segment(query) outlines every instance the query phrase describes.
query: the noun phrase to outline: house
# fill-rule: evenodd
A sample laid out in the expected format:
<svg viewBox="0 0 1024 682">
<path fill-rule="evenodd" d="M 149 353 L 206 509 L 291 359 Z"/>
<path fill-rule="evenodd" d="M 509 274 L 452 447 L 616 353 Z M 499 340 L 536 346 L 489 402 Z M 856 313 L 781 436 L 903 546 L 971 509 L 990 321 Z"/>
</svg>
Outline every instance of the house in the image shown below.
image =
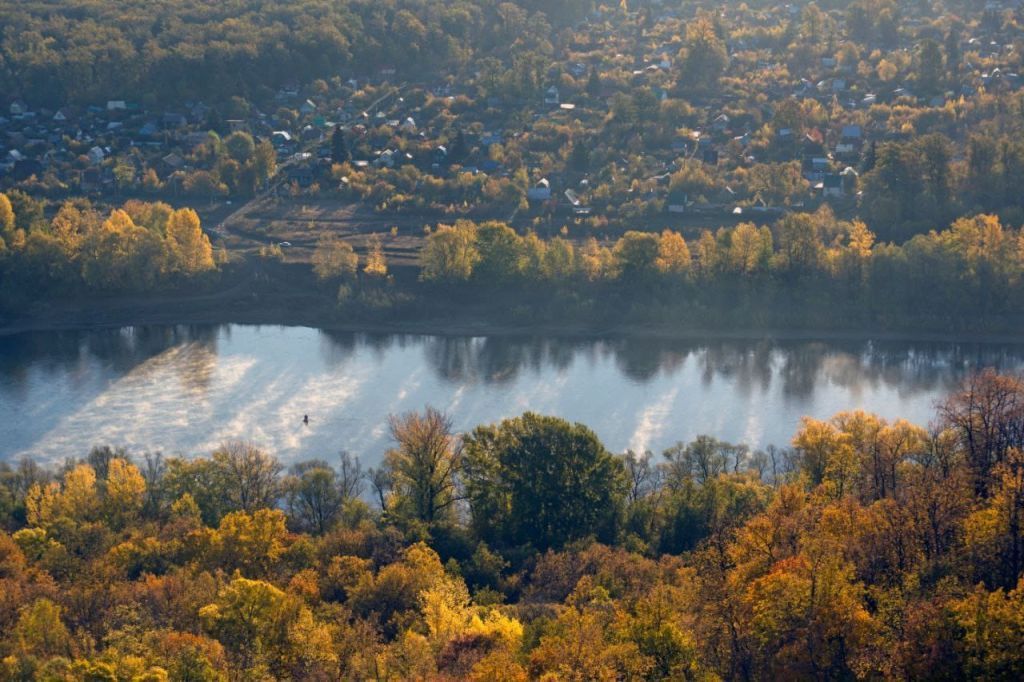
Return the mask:
<svg viewBox="0 0 1024 682">
<path fill-rule="evenodd" d="M 125 111 L 127 108 L 127 103 L 122 100 L 109 100 L 106 105 L 106 109 L 108 112 L 119 111 Z"/>
<path fill-rule="evenodd" d="M 685 213 L 688 201 L 688 196 L 685 192 L 678 191 L 670 192 L 666 202 L 666 208 L 669 213 Z"/>
<path fill-rule="evenodd" d="M 374 166 L 378 168 L 394 168 L 396 153 L 388 148 L 380 153 L 373 163 Z"/>
<path fill-rule="evenodd" d="M 527 190 L 527 199 L 530 201 L 537 202 L 550 201 L 552 194 L 550 183 L 546 178 L 540 180 L 531 188 Z"/>
<path fill-rule="evenodd" d="M 724 112 L 715 118 L 712 123 L 712 128 L 717 132 L 724 132 L 729 128 L 730 118 Z"/>
<path fill-rule="evenodd" d="M 169 112 L 163 114 L 162 120 L 163 126 L 168 129 L 179 128 L 183 127 L 187 125 L 187 120 L 185 116 L 179 113 Z"/>
<path fill-rule="evenodd" d="M 804 178 L 813 183 L 817 183 L 822 181 L 829 167 L 829 160 L 824 157 L 805 157 L 802 164 L 802 171 Z"/>
<path fill-rule="evenodd" d="M 67 110 L 62 108 L 55 113 L 52 118 L 53 121 L 59 123 L 63 123 L 67 122 L 70 118 L 70 114 Z"/>
<path fill-rule="evenodd" d="M 293 83 L 282 88 L 276 93 L 275 98 L 279 101 L 290 99 L 292 99 L 298 96 L 299 90 L 298 86 Z"/>
<path fill-rule="evenodd" d="M 97 190 L 101 187 L 102 181 L 102 175 L 99 168 L 90 168 L 83 171 L 79 177 L 79 183 L 81 191 L 92 191 Z"/>
<path fill-rule="evenodd" d="M 843 185 L 843 192 L 848 195 L 856 193 L 859 181 L 859 174 L 854 168 L 847 166 L 840 174 Z"/>
<path fill-rule="evenodd" d="M 432 165 L 435 167 L 443 167 L 448 165 L 449 161 L 449 153 L 447 147 L 443 145 L 440 145 L 433 150 L 433 160 Z"/>
<path fill-rule="evenodd" d="M 300 112 L 304 115 L 309 115 L 317 111 L 317 105 L 307 98 L 299 108 Z"/>
<path fill-rule="evenodd" d="M 189 149 L 194 149 L 204 144 L 210 140 L 209 132 L 195 131 L 185 135 L 182 141 L 183 146 Z"/>
<path fill-rule="evenodd" d="M 844 141 L 849 141 L 853 142 L 862 140 L 863 134 L 861 126 L 857 125 L 847 125 L 842 128 L 841 137 Z"/>
<path fill-rule="evenodd" d="M 174 152 L 172 152 L 162 157 L 161 162 L 165 169 L 170 173 L 180 170 L 185 166 L 185 162 L 183 158 Z"/>
<path fill-rule="evenodd" d="M 272 143 L 275 148 L 280 149 L 288 148 L 294 146 L 294 141 L 290 132 L 280 130 L 272 132 L 271 139 Z"/>
<path fill-rule="evenodd" d="M 98 146 L 94 146 L 88 151 L 86 155 L 90 163 L 94 165 L 98 165 L 103 161 L 107 154 L 107 152 L 102 148 Z"/>
<path fill-rule="evenodd" d="M 559 90 L 556 86 L 552 85 L 545 93 L 544 104 L 552 106 L 557 106 L 560 102 L 560 95 Z"/>
<path fill-rule="evenodd" d="M 826 198 L 841 198 L 844 194 L 843 177 L 837 173 L 829 173 L 824 175 L 821 184 L 822 196 Z"/>
<path fill-rule="evenodd" d="M 417 128 L 415 120 L 411 117 L 407 117 L 401 124 L 400 128 L 403 132 L 407 133 L 412 134 L 416 132 Z"/>
<path fill-rule="evenodd" d="M 9 113 L 13 116 L 18 117 L 26 114 L 29 110 L 28 105 L 23 101 L 19 99 L 10 104 Z"/>
</svg>

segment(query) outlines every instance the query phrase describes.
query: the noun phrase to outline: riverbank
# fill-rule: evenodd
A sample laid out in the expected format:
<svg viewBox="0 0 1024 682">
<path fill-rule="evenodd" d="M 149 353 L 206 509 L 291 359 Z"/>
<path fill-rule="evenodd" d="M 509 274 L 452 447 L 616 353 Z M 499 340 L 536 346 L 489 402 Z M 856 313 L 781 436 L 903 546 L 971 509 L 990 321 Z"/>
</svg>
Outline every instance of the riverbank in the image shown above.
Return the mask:
<svg viewBox="0 0 1024 682">
<path fill-rule="evenodd" d="M 496 319 L 500 314 L 478 306 L 429 306 L 437 312 L 431 315 L 413 314 L 394 319 L 387 315 L 349 314 L 339 311 L 330 297 L 309 292 L 231 296 L 229 290 L 202 296 L 111 297 L 102 299 L 53 301 L 35 306 L 30 313 L 0 319 L 0 337 L 32 332 L 106 329 L 130 326 L 236 324 L 315 327 L 329 331 L 446 336 L 551 336 L 563 338 L 646 338 L 663 340 L 722 339 L 777 339 L 781 340 L 967 342 L 1003 344 L 1024 344 L 1024 335 L 971 330 L 943 331 L 916 329 L 852 328 L 813 326 L 789 328 L 774 326 L 710 326 L 676 321 L 660 323 L 656 321 L 628 322 L 611 324 L 568 319 L 507 322 Z"/>
</svg>

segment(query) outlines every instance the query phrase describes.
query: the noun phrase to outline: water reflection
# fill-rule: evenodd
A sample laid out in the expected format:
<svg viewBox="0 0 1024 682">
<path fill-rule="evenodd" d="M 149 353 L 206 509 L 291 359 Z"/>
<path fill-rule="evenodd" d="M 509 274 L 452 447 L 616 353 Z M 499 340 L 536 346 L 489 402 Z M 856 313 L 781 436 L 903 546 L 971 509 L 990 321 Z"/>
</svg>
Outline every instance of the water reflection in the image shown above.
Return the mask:
<svg viewBox="0 0 1024 682">
<path fill-rule="evenodd" d="M 344 447 L 372 463 L 386 447 L 386 414 L 434 405 L 452 412 L 460 429 L 532 409 L 589 423 L 613 449 L 660 447 L 704 433 L 753 445 L 785 444 L 802 413 L 825 417 L 842 409 L 862 408 L 927 424 L 935 403 L 975 367 L 991 366 L 1006 370 L 1024 368 L 1024 346 L 983 344 L 715 339 L 557 339 L 541 337 L 455 337 L 345 333 L 302 328 L 243 326 L 159 326 L 83 332 L 49 332 L 0 337 L 0 456 L 24 453 L 54 459 L 79 455 L 95 443 L 148 447 L 189 454 L 206 452 L 225 438 L 253 438 L 286 458 L 330 457 Z M 311 415 L 310 428 L 296 427 L 303 413 Z"/>
</svg>

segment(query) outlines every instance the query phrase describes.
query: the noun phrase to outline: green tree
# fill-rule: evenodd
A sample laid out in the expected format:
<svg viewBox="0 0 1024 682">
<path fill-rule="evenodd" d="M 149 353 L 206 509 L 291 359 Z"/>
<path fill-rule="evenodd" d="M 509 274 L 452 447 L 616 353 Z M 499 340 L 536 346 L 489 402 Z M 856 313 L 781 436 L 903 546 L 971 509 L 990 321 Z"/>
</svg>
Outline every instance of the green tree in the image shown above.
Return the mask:
<svg viewBox="0 0 1024 682">
<path fill-rule="evenodd" d="M 942 52 L 938 43 L 931 39 L 925 39 L 920 45 L 918 50 L 916 75 L 919 88 L 924 94 L 932 94 L 940 90 L 944 79 L 944 69 Z"/>
<path fill-rule="evenodd" d="M 635 231 L 628 231 L 615 243 L 614 252 L 623 280 L 634 283 L 646 281 L 659 270 L 657 265 L 661 247 L 661 240 L 657 234 Z"/>
<path fill-rule="evenodd" d="M 292 467 L 290 474 L 283 483 L 289 515 L 296 527 L 306 532 L 322 534 L 329 530 L 340 513 L 345 498 L 335 471 L 324 461 L 311 461 L 297 464 Z"/>
<path fill-rule="evenodd" d="M 512 228 L 502 222 L 491 221 L 481 224 L 477 229 L 476 247 L 480 258 L 474 270 L 475 278 L 487 283 L 506 283 L 518 274 L 520 260 L 522 256 L 522 240 Z"/>
<path fill-rule="evenodd" d="M 340 125 L 336 125 L 332 133 L 331 142 L 331 147 L 332 161 L 337 164 L 344 163 L 350 160 L 350 154 L 348 150 L 343 129 Z"/>
<path fill-rule="evenodd" d="M 684 50 L 680 54 L 681 71 L 680 76 L 681 85 L 698 93 L 705 93 L 716 86 L 728 63 L 728 54 L 724 42 L 717 34 L 713 23 L 706 17 L 702 16 L 687 24 Z"/>
<path fill-rule="evenodd" d="M 482 539 L 495 546 L 511 547 L 529 545 L 541 552 L 591 535 L 604 542 L 613 542 L 618 531 L 628 484 L 622 462 L 607 452 L 594 433 L 584 426 L 527 412 L 520 417 L 502 421 L 499 425 L 478 427 L 467 437 L 464 479 L 474 527 Z"/>
<path fill-rule="evenodd" d="M 230 157 L 240 164 L 244 164 L 248 162 L 252 159 L 256 149 L 255 143 L 252 137 L 249 133 L 242 131 L 235 131 L 224 139 L 224 147 Z"/>
</svg>

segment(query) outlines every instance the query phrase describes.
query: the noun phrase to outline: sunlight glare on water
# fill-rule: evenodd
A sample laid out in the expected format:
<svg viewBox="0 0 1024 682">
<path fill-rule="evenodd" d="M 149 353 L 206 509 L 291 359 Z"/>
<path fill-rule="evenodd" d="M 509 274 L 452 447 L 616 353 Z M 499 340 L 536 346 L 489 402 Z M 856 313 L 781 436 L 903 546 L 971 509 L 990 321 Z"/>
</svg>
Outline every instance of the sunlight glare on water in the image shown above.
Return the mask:
<svg viewBox="0 0 1024 682">
<path fill-rule="evenodd" d="M 296 327 L 223 326 L 199 327 L 144 327 L 82 332 L 40 332 L 0 338 L 0 457 L 32 456 L 44 462 L 83 456 L 94 445 L 126 446 L 132 453 L 161 451 L 165 454 L 206 455 L 226 440 L 250 440 L 289 462 L 316 457 L 331 460 L 346 449 L 368 465 L 376 464 L 389 446 L 386 416 L 431 405 L 450 412 L 459 431 L 531 410 L 585 423 L 594 429 L 612 451 L 659 451 L 703 433 L 757 447 L 788 444 L 802 414 L 823 418 L 846 409 L 866 409 L 891 418 L 899 416 L 926 426 L 934 414 L 934 405 L 971 369 L 987 365 L 1014 371 L 1024 366 L 1024 347 L 952 343 L 770 341 L 713 339 L 682 341 L 630 339 L 604 340 L 351 334 Z"/>
</svg>

